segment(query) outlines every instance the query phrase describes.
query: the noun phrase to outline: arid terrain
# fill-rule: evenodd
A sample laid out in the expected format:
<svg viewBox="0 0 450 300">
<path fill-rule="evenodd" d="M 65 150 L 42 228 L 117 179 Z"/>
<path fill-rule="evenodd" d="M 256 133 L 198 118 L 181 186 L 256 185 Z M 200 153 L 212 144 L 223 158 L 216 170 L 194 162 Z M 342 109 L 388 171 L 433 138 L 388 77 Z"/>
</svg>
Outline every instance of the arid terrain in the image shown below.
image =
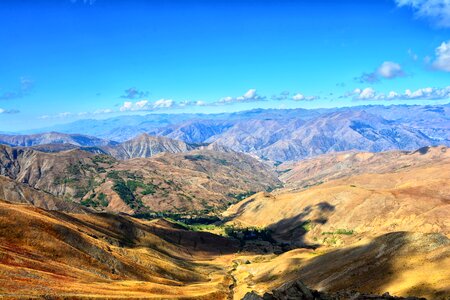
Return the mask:
<svg viewBox="0 0 450 300">
<path fill-rule="evenodd" d="M 321 297 L 368 299 L 369 294 L 425 297 L 429 299 L 447 299 L 450 295 L 450 150 L 445 147 L 428 147 L 413 151 L 396 151 L 377 153 L 356 152 L 329 154 L 293 163 L 285 163 L 275 167 L 244 154 L 211 150 L 191 150 L 180 153 L 163 153 L 147 158 L 117 160 L 109 156 L 76 149 L 47 153 L 35 149 L 2 147 L 0 196 L 4 201 L 0 202 L 0 296 L 16 298 L 40 297 L 55 298 L 87 297 L 211 299 L 242 299 L 248 293 L 282 295 L 289 292 L 279 287 L 299 280 Z M 67 195 L 91 176 L 100 182 L 78 200 L 70 200 Z M 133 202 L 125 202 L 114 188 L 121 181 L 131 192 Z M 167 211 L 168 206 L 183 214 L 168 214 L 163 218 L 151 212 Z M 198 212 L 207 205 L 216 205 L 215 209 L 203 214 Z M 187 206 L 180 196 L 181 192 L 192 196 Z M 104 205 L 95 204 L 102 193 L 106 200 Z M 150 184 L 155 194 L 144 195 Z M 56 179 L 64 173 L 65 183 Z M 77 174 L 71 169 L 73 165 L 79 166 Z M 258 192 L 249 196 L 244 191 Z"/>
</svg>

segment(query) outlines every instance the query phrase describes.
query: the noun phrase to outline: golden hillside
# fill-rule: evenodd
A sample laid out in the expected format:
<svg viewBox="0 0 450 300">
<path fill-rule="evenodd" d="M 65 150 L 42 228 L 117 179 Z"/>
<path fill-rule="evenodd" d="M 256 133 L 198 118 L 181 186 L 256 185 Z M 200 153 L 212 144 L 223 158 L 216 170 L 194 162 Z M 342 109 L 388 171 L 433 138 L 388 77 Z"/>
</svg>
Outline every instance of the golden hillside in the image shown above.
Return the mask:
<svg viewBox="0 0 450 300">
<path fill-rule="evenodd" d="M 161 220 L 153 222 L 144 222 L 125 216 L 106 214 L 69 214 L 53 211 L 48 211 L 24 205 L 0 202 L 0 296 L 22 297 L 43 296 L 74 297 L 72 296 L 135 297 L 157 298 L 166 297 L 182 297 L 196 299 L 226 299 L 229 292 L 230 278 L 221 267 L 204 262 L 218 255 L 230 253 L 236 251 L 235 244 L 228 239 L 207 233 L 190 232 L 175 227 L 170 223 Z"/>
</svg>

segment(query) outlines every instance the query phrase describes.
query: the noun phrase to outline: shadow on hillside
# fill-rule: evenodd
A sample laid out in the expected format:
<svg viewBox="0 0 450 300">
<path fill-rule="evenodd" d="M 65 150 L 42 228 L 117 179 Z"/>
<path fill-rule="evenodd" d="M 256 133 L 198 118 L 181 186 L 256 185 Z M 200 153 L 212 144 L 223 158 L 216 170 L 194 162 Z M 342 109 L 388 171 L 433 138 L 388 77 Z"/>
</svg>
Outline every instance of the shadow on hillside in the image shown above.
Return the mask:
<svg viewBox="0 0 450 300">
<path fill-rule="evenodd" d="M 252 198 L 244 200 L 245 202 L 240 206 L 236 212 L 222 219 L 222 223 L 226 223 L 242 215 L 245 211 L 248 205 L 255 201 L 255 199 L 257 198 L 253 197 Z"/>
<path fill-rule="evenodd" d="M 306 248 L 315 249 L 320 245 L 305 243 L 305 236 L 313 224 L 325 224 L 328 220 L 328 214 L 335 210 L 334 206 L 326 202 L 321 202 L 315 205 L 305 207 L 303 211 L 296 216 L 282 220 L 269 226 L 262 232 L 246 232 L 247 228 L 235 229 L 236 236 L 223 236 L 203 231 L 195 231 L 189 230 L 177 224 L 161 219 L 152 223 L 140 222 L 126 215 L 105 213 L 94 213 L 95 219 L 81 218 L 68 214 L 56 211 L 48 212 L 58 218 L 63 219 L 77 226 L 79 230 L 96 239 L 103 239 L 113 246 L 130 248 L 139 247 L 155 247 L 150 243 L 145 241 L 144 237 L 150 233 L 172 244 L 182 246 L 193 258 L 197 252 L 206 255 L 222 255 L 235 253 L 241 250 L 252 253 L 265 254 L 274 253 L 278 254 L 296 248 Z M 235 215 L 229 217 L 228 220 L 232 220 L 236 216 L 241 214 L 254 199 L 250 199 L 242 205 Z M 176 258 L 162 247 L 159 251 L 171 257 Z M 241 233 L 243 237 L 237 238 Z"/>
<path fill-rule="evenodd" d="M 321 255 L 308 261 L 298 258 L 291 258 L 290 265 L 300 266 L 288 277 L 299 279 L 313 289 L 334 292 L 344 290 L 355 290 L 361 292 L 382 294 L 390 291 L 383 289 L 395 280 L 398 280 L 399 270 L 407 270 L 408 266 L 395 264 L 394 259 L 403 256 L 410 256 L 414 254 L 427 253 L 428 249 L 421 247 L 424 243 L 433 247 L 446 246 L 442 241 L 442 235 L 436 234 L 425 234 L 418 240 L 416 236 L 414 239 L 408 238 L 408 232 L 393 232 L 378 237 L 365 245 L 335 250 Z M 450 295 L 448 291 L 436 290 L 424 284 L 418 287 L 412 287 L 406 294 L 411 296 L 418 295 L 434 295 L 438 298 Z M 269 273 L 253 281 L 256 283 L 264 283 L 273 275 Z"/>
<path fill-rule="evenodd" d="M 185 230 L 182 227 L 164 220 L 160 220 L 153 224 L 145 224 L 133 220 L 127 216 L 105 213 L 94 213 L 97 222 L 92 222 L 88 220 L 83 220 L 68 214 L 56 211 L 49 211 L 49 213 L 61 219 L 76 225 L 79 231 L 84 233 L 96 239 L 103 239 L 113 246 L 130 248 L 139 247 L 150 247 L 155 248 L 154 244 L 148 242 L 144 242 L 148 234 L 152 234 L 170 243 L 183 247 L 193 256 L 193 252 L 200 252 L 207 255 L 221 255 L 234 253 L 238 251 L 238 241 L 207 232 L 201 232 Z M 176 258 L 162 247 L 157 250 L 175 259 Z"/>
<path fill-rule="evenodd" d="M 283 219 L 276 223 L 270 225 L 269 228 L 274 234 L 275 238 L 286 242 L 294 246 L 304 248 L 317 248 L 319 244 L 312 244 L 305 242 L 305 236 L 310 229 L 317 224 L 325 225 L 328 221 L 328 215 L 335 210 L 336 207 L 327 202 L 320 202 L 319 204 L 306 206 L 301 213 L 289 218 Z"/>
</svg>

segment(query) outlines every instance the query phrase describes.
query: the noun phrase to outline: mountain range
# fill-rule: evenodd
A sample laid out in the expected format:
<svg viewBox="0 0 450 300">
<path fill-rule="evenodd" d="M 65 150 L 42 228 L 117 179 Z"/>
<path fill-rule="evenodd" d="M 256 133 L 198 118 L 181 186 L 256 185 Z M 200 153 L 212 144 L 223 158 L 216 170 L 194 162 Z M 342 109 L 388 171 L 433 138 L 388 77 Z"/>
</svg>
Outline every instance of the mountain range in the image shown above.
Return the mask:
<svg viewBox="0 0 450 300">
<path fill-rule="evenodd" d="M 263 159 L 277 162 L 292 161 L 327 153 L 352 150 L 379 152 L 389 150 L 412 150 L 425 146 L 450 145 L 450 105 L 442 105 L 410 106 L 406 105 L 384 106 L 364 106 L 330 109 L 317 109 L 313 110 L 297 109 L 286 110 L 262 109 L 241 112 L 210 115 L 194 114 L 166 115 L 162 114 L 151 114 L 144 116 L 126 116 L 103 120 L 85 120 L 40 130 L 58 130 L 60 134 L 54 132 L 29 135 L 0 135 L 0 143 L 15 146 L 29 146 L 46 144 L 65 143 L 86 147 L 98 147 L 119 159 L 150 156 L 152 147 L 156 152 L 163 151 L 176 152 L 183 151 L 207 144 L 214 149 L 226 149 L 253 154 Z M 166 137 L 176 141 L 145 138 L 139 134 Z"/>
</svg>

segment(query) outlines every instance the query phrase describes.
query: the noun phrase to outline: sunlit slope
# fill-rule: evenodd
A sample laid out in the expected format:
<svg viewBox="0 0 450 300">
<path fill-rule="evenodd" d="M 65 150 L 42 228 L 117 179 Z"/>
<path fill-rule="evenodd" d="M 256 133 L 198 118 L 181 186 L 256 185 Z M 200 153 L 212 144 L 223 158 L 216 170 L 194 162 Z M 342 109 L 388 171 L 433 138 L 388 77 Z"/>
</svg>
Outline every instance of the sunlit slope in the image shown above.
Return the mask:
<svg viewBox="0 0 450 300">
<path fill-rule="evenodd" d="M 330 181 L 298 192 L 290 192 L 275 194 L 260 193 L 231 207 L 225 214 L 232 223 L 254 226 L 268 227 L 274 231 L 279 239 L 300 244 L 330 244 L 336 247 L 348 240 L 354 241 L 363 236 L 377 236 L 385 233 L 399 231 L 428 232 L 439 232 L 449 236 L 450 230 L 450 163 L 446 161 L 417 167 L 407 168 L 384 174 L 363 174 Z"/>
<path fill-rule="evenodd" d="M 47 211 L 24 205 L 0 202 L 0 295 L 21 297 L 58 295 L 59 297 L 68 296 L 144 297 L 149 298 L 183 297 L 197 299 L 225 299 L 229 291 L 230 279 L 220 267 L 200 262 L 217 255 L 230 253 L 235 250 L 233 243 L 226 239 L 206 233 L 189 232 L 176 228 L 170 223 L 164 221 L 142 222 L 129 217 L 106 214 L 69 214 Z"/>
<path fill-rule="evenodd" d="M 342 290 L 356 290 L 360 292 L 382 294 L 388 292 L 392 295 L 425 297 L 429 299 L 450 299 L 450 240 L 442 234 L 432 233 L 425 234 L 419 233 L 396 232 L 383 235 L 371 240 L 364 239 L 352 245 L 336 249 L 320 250 L 314 251 L 303 249 L 292 250 L 279 256 L 249 257 L 247 263 L 238 265 L 234 272 L 237 283 L 235 291 L 235 299 L 239 299 L 248 292 L 253 290 L 261 294 L 278 287 L 289 281 L 300 279 L 311 288 L 323 291 L 334 292 Z"/>
<path fill-rule="evenodd" d="M 236 299 L 253 290 L 261 294 L 292 280 L 299 279 L 312 288 L 326 291 L 355 290 L 380 294 L 387 292 L 399 296 L 421 296 L 430 299 L 448 299 L 450 292 L 450 163 L 446 147 L 434 147 L 415 152 L 395 152 L 375 154 L 367 153 L 354 153 L 327 155 L 308 161 L 296 163 L 283 179 L 288 186 L 273 193 L 260 193 L 248 198 L 229 208 L 224 214 L 229 225 L 264 227 L 270 229 L 277 240 L 311 249 L 294 249 L 279 256 L 269 255 L 259 257 L 248 256 L 249 262 L 238 265 L 234 273 L 237 280 Z"/>
<path fill-rule="evenodd" d="M 346 152 L 327 154 L 295 162 L 289 162 L 281 164 L 277 169 L 280 175 L 280 179 L 285 183 L 284 191 L 288 190 L 295 191 L 307 188 L 313 185 L 331 180 L 362 174 L 382 174 L 395 172 L 399 170 L 428 165 L 432 163 L 436 164 L 442 162 L 444 163 L 450 161 L 450 150 L 444 146 L 438 146 L 436 147 L 424 147 L 414 151 L 391 151 L 375 153 L 369 152 Z"/>
</svg>

